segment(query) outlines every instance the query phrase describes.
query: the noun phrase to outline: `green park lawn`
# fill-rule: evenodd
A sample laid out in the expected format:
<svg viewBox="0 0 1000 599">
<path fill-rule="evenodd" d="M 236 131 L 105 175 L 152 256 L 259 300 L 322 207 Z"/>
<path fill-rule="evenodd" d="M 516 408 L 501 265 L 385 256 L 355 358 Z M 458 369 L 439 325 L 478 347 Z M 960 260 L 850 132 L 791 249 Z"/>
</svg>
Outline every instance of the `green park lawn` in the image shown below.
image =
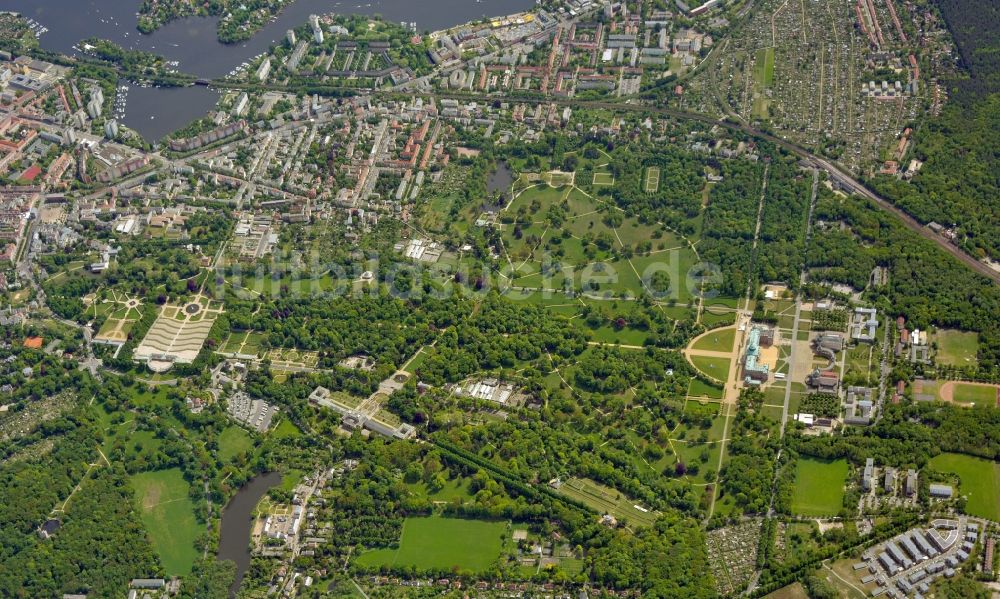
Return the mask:
<svg viewBox="0 0 1000 599">
<path fill-rule="evenodd" d="M 930 459 L 930 466 L 938 471 L 957 474 L 960 479 L 959 493 L 967 497 L 966 512 L 971 515 L 1000 521 L 1000 465 L 982 458 L 952 453 L 943 453 Z"/>
<path fill-rule="evenodd" d="M 792 512 L 797 515 L 812 516 L 834 515 L 839 512 L 843 504 L 844 486 L 848 473 L 848 465 L 846 460 L 826 461 L 809 458 L 800 458 L 796 465 L 796 476 L 792 500 Z"/>
<path fill-rule="evenodd" d="M 238 426 L 230 426 L 223 431 L 220 435 L 218 443 L 219 447 L 218 452 L 219 459 L 223 461 L 228 461 L 237 456 L 245 452 L 253 447 L 253 440 L 248 433 Z"/>
<path fill-rule="evenodd" d="M 369 551 L 357 556 L 357 563 L 364 566 L 400 566 L 413 567 L 419 570 L 450 570 L 457 567 L 461 571 L 480 572 L 486 570 L 499 558 L 507 525 L 503 522 L 450 518 L 432 516 L 408 518 L 404 521 L 401 540 L 398 548 L 386 548 Z"/>
<path fill-rule="evenodd" d="M 195 506 L 189 496 L 189 485 L 178 468 L 133 474 L 131 480 L 141 514 L 141 518 L 150 538 L 152 545 L 157 552 L 168 576 L 189 574 L 199 553 L 193 544 L 204 528 L 195 518 Z"/>
<path fill-rule="evenodd" d="M 697 350 L 725 352 L 732 352 L 735 341 L 736 328 L 724 328 L 711 331 L 699 338 L 690 349 Z"/>
<path fill-rule="evenodd" d="M 287 418 L 283 418 L 273 430 L 271 434 L 276 438 L 280 439 L 289 438 L 297 438 L 302 436 L 302 431 L 298 429 L 298 427 Z"/>
<path fill-rule="evenodd" d="M 690 359 L 695 368 L 707 375 L 715 379 L 724 383 L 728 380 L 730 360 L 729 358 L 702 356 L 693 355 Z"/>
<path fill-rule="evenodd" d="M 721 388 L 710 385 L 698 379 L 692 379 L 690 384 L 688 393 L 689 397 L 706 397 L 710 399 L 722 399 L 725 391 Z"/>
</svg>

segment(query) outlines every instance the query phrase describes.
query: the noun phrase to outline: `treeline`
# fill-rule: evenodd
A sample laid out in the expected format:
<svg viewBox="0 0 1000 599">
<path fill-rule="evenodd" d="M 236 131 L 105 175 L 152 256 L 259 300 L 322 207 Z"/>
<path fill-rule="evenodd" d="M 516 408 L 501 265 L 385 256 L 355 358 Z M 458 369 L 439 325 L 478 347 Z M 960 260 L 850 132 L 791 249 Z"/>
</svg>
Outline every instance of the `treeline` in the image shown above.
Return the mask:
<svg viewBox="0 0 1000 599">
<path fill-rule="evenodd" d="M 943 451 L 961 453 L 1000 461 L 1000 411 L 988 406 L 966 408 L 938 402 L 919 402 L 908 405 L 887 404 L 882 418 L 872 427 L 848 428 L 840 436 L 810 436 L 791 434 L 786 437 L 788 447 L 801 454 L 829 460 L 845 458 L 856 466 L 863 465 L 867 458 L 873 458 L 879 465 L 887 465 L 903 469 L 924 467 L 931 458 Z"/>
<path fill-rule="evenodd" d="M 685 234 L 694 233 L 694 227 L 691 223 L 700 213 L 702 190 L 705 186 L 704 161 L 680 145 L 663 144 L 655 146 L 655 151 L 643 151 L 639 149 L 647 146 L 638 146 L 635 150 L 630 146 L 618 147 L 609 168 L 616 181 L 610 192 L 615 203 L 630 215 L 636 215 L 643 222 L 661 222 Z M 658 190 L 654 193 L 646 193 L 646 171 L 651 167 L 660 168 Z"/>
<path fill-rule="evenodd" d="M 1000 158 L 994 150 L 1000 130 L 1000 92 L 980 97 L 957 98 L 945 106 L 940 116 L 931 119 L 914 134 L 914 158 L 926 162 L 909 183 L 887 175 L 876 177 L 871 181 L 876 190 L 923 223 L 936 222 L 947 227 L 955 226 L 955 244 L 977 258 L 989 257 L 1000 261 L 1000 182 L 995 174 L 1000 168 Z M 1000 54 L 1000 45 L 992 53 Z"/>
<path fill-rule="evenodd" d="M 430 341 L 432 329 L 453 325 L 457 317 L 470 309 L 457 298 L 435 299 L 427 297 L 406 300 L 382 292 L 359 297 L 311 298 L 283 298 L 261 304 L 256 314 L 252 312 L 255 308 L 248 302 L 240 303 L 229 315 L 230 321 L 237 330 L 251 329 L 265 333 L 269 347 L 319 351 L 321 367 L 331 367 L 344 358 L 354 355 L 368 355 L 374 359 L 378 369 L 394 370 L 419 346 Z"/>
<path fill-rule="evenodd" d="M 771 165 L 761 220 L 761 227 L 756 259 L 756 272 L 760 282 L 781 281 L 789 283 L 793 288 L 797 287 L 799 274 L 804 261 L 806 223 L 811 195 L 812 175 L 801 169 L 787 157 L 774 161 Z"/>
</svg>

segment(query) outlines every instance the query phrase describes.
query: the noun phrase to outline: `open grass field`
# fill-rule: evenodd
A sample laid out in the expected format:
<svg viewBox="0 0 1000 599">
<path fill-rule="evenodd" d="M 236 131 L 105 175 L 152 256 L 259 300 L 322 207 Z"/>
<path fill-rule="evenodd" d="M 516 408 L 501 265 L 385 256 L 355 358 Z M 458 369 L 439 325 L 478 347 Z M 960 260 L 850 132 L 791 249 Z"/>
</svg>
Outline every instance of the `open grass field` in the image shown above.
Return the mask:
<svg viewBox="0 0 1000 599">
<path fill-rule="evenodd" d="M 719 381 L 726 382 L 729 374 L 730 360 L 726 358 L 692 355 L 690 359 L 695 368 L 707 375 Z"/>
<path fill-rule="evenodd" d="M 504 537 L 507 533 L 507 525 L 503 522 L 450 518 L 433 516 L 427 517 L 407 518 L 404 522 L 399 548 L 377 549 L 363 553 L 356 558 L 357 563 L 367 566 L 410 566 L 420 569 L 457 569 L 463 571 L 480 572 L 489 568 L 500 556 Z"/>
<path fill-rule="evenodd" d="M 839 512 L 843 504 L 844 486 L 848 473 L 848 465 L 846 460 L 826 461 L 808 458 L 799 458 L 796 467 L 796 476 L 792 500 L 792 512 L 797 515 L 814 516 L 834 515 Z"/>
<path fill-rule="evenodd" d="M 302 436 L 301 430 L 287 418 L 283 418 L 271 432 L 274 437 L 279 439 L 288 438 L 297 438 Z"/>
<path fill-rule="evenodd" d="M 937 343 L 938 350 L 935 358 L 938 363 L 946 365 L 963 366 L 975 364 L 978 350 L 978 334 L 973 332 L 966 332 L 955 330 L 942 329 L 933 334 L 932 341 Z"/>
<path fill-rule="evenodd" d="M 957 474 L 961 480 L 959 493 L 968 498 L 965 510 L 968 514 L 994 520 L 1000 520 L 1000 465 L 982 458 L 952 453 L 944 453 L 930 459 L 930 466 L 939 471 Z"/>
<path fill-rule="evenodd" d="M 141 512 L 141 518 L 148 533 L 153 547 L 157 552 L 168 576 L 189 574 L 199 553 L 193 544 L 204 528 L 195 519 L 195 506 L 188 494 L 189 485 L 178 468 L 134 474 L 131 480 Z"/>
<path fill-rule="evenodd" d="M 688 394 L 689 397 L 706 397 L 710 399 L 722 399 L 724 392 L 722 388 L 709 385 L 698 379 L 692 379 L 689 387 Z"/>
<path fill-rule="evenodd" d="M 773 84 L 775 61 L 775 52 L 774 48 L 761 48 L 757 53 L 757 60 L 754 72 L 756 82 L 760 88 L 768 88 Z"/>
<path fill-rule="evenodd" d="M 228 461 L 253 447 L 253 441 L 249 434 L 241 428 L 237 426 L 230 426 L 221 432 L 218 442 L 219 447 L 218 452 L 219 459 L 223 461 Z"/>
<path fill-rule="evenodd" d="M 523 289 L 558 291 L 575 288 L 591 297 L 611 297 L 621 294 L 637 296 L 648 290 L 640 277 L 659 273 L 660 277 L 669 276 L 671 296 L 683 302 L 691 296 L 683 283 L 691 264 L 697 262 L 696 255 L 685 242 L 660 224 L 642 222 L 636 217 L 623 217 L 615 211 L 608 211 L 605 202 L 573 187 L 553 189 L 542 186 L 526 188 L 503 212 L 501 235 L 504 254 L 508 264 L 505 274 L 512 285 Z M 627 260 L 618 255 L 624 249 L 637 253 Z"/>
<path fill-rule="evenodd" d="M 736 328 L 724 328 L 710 331 L 695 340 L 690 349 L 697 350 L 728 352 L 732 351 L 735 342 Z"/>
<path fill-rule="evenodd" d="M 469 486 L 469 479 L 461 477 L 457 477 L 447 481 L 443 487 L 436 491 L 431 491 L 425 482 L 421 481 L 416 483 L 407 484 L 408 488 L 414 493 L 421 496 L 425 496 L 433 501 L 450 502 L 457 500 L 464 502 L 472 500 L 473 496 L 470 491 Z"/>
<path fill-rule="evenodd" d="M 809 599 L 809 596 L 802 584 L 798 582 L 792 584 L 777 590 L 765 596 L 765 599 Z"/>
<path fill-rule="evenodd" d="M 611 514 L 620 521 L 624 520 L 627 524 L 646 526 L 652 525 L 656 517 L 652 511 L 642 511 L 636 507 L 637 502 L 631 500 L 616 490 L 584 478 L 571 478 L 563 483 L 558 492 L 582 502 L 598 511 Z"/>
</svg>

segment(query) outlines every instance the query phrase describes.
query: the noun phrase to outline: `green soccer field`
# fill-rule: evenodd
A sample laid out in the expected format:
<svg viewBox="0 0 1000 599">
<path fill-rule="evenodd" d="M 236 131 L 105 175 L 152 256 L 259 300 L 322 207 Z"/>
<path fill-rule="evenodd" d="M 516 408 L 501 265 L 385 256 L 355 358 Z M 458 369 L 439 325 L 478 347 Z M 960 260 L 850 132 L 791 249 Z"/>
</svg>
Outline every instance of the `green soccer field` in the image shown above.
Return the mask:
<svg viewBox="0 0 1000 599">
<path fill-rule="evenodd" d="M 955 383 L 952 393 L 952 400 L 959 403 L 971 403 L 980 406 L 992 406 L 996 405 L 997 395 L 997 387 L 993 386 L 959 383 Z"/>
<path fill-rule="evenodd" d="M 358 556 L 357 563 L 366 566 L 398 566 L 413 567 L 419 570 L 450 570 L 454 568 L 463 571 L 480 572 L 486 570 L 499 558 L 503 542 L 503 536 L 507 534 L 507 525 L 503 522 L 450 518 L 432 516 L 426 517 L 407 518 L 404 522 L 399 547 L 372 550 Z"/>
<path fill-rule="evenodd" d="M 843 504 L 844 486 L 848 473 L 848 465 L 846 460 L 828 461 L 801 457 L 796 464 L 796 476 L 792 500 L 792 512 L 797 515 L 812 516 L 825 516 L 838 514 Z"/>
</svg>

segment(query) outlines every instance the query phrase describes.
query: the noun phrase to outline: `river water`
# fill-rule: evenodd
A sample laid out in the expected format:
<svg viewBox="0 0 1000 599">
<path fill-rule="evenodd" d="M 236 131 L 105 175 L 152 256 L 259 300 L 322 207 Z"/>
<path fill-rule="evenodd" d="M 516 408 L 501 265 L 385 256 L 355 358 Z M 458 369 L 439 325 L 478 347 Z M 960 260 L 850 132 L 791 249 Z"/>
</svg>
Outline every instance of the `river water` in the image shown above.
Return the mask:
<svg viewBox="0 0 1000 599">
<path fill-rule="evenodd" d="M 140 0 L 0 0 L 0 10 L 16 11 L 39 22 L 50 30 L 40 39 L 43 48 L 74 55 L 73 46 L 84 38 L 95 36 L 111 40 L 126 48 L 154 52 L 179 63 L 179 71 L 209 78 L 224 76 L 240 64 L 265 51 L 271 44 L 283 39 L 287 29 L 305 24 L 310 14 L 338 13 L 380 14 L 389 21 L 415 23 L 419 32 L 442 29 L 486 16 L 504 15 L 528 9 L 534 4 L 533 0 L 374 0 L 367 2 L 356 0 L 296 0 L 248 41 L 236 44 L 223 44 L 217 41 L 216 18 L 189 18 L 173 21 L 150 35 L 141 35 L 135 27 Z M 164 90 L 131 86 L 124 123 L 150 140 L 157 140 L 208 112 L 218 99 L 217 93 L 203 87 Z"/>
<path fill-rule="evenodd" d="M 251 557 L 249 547 L 253 511 L 261 499 L 268 490 L 281 483 L 282 477 L 280 473 L 273 472 L 258 476 L 246 483 L 229 502 L 224 509 L 222 516 L 218 559 L 235 561 L 237 568 L 236 578 L 230 589 L 230 597 L 235 595 L 250 564 Z"/>
</svg>

